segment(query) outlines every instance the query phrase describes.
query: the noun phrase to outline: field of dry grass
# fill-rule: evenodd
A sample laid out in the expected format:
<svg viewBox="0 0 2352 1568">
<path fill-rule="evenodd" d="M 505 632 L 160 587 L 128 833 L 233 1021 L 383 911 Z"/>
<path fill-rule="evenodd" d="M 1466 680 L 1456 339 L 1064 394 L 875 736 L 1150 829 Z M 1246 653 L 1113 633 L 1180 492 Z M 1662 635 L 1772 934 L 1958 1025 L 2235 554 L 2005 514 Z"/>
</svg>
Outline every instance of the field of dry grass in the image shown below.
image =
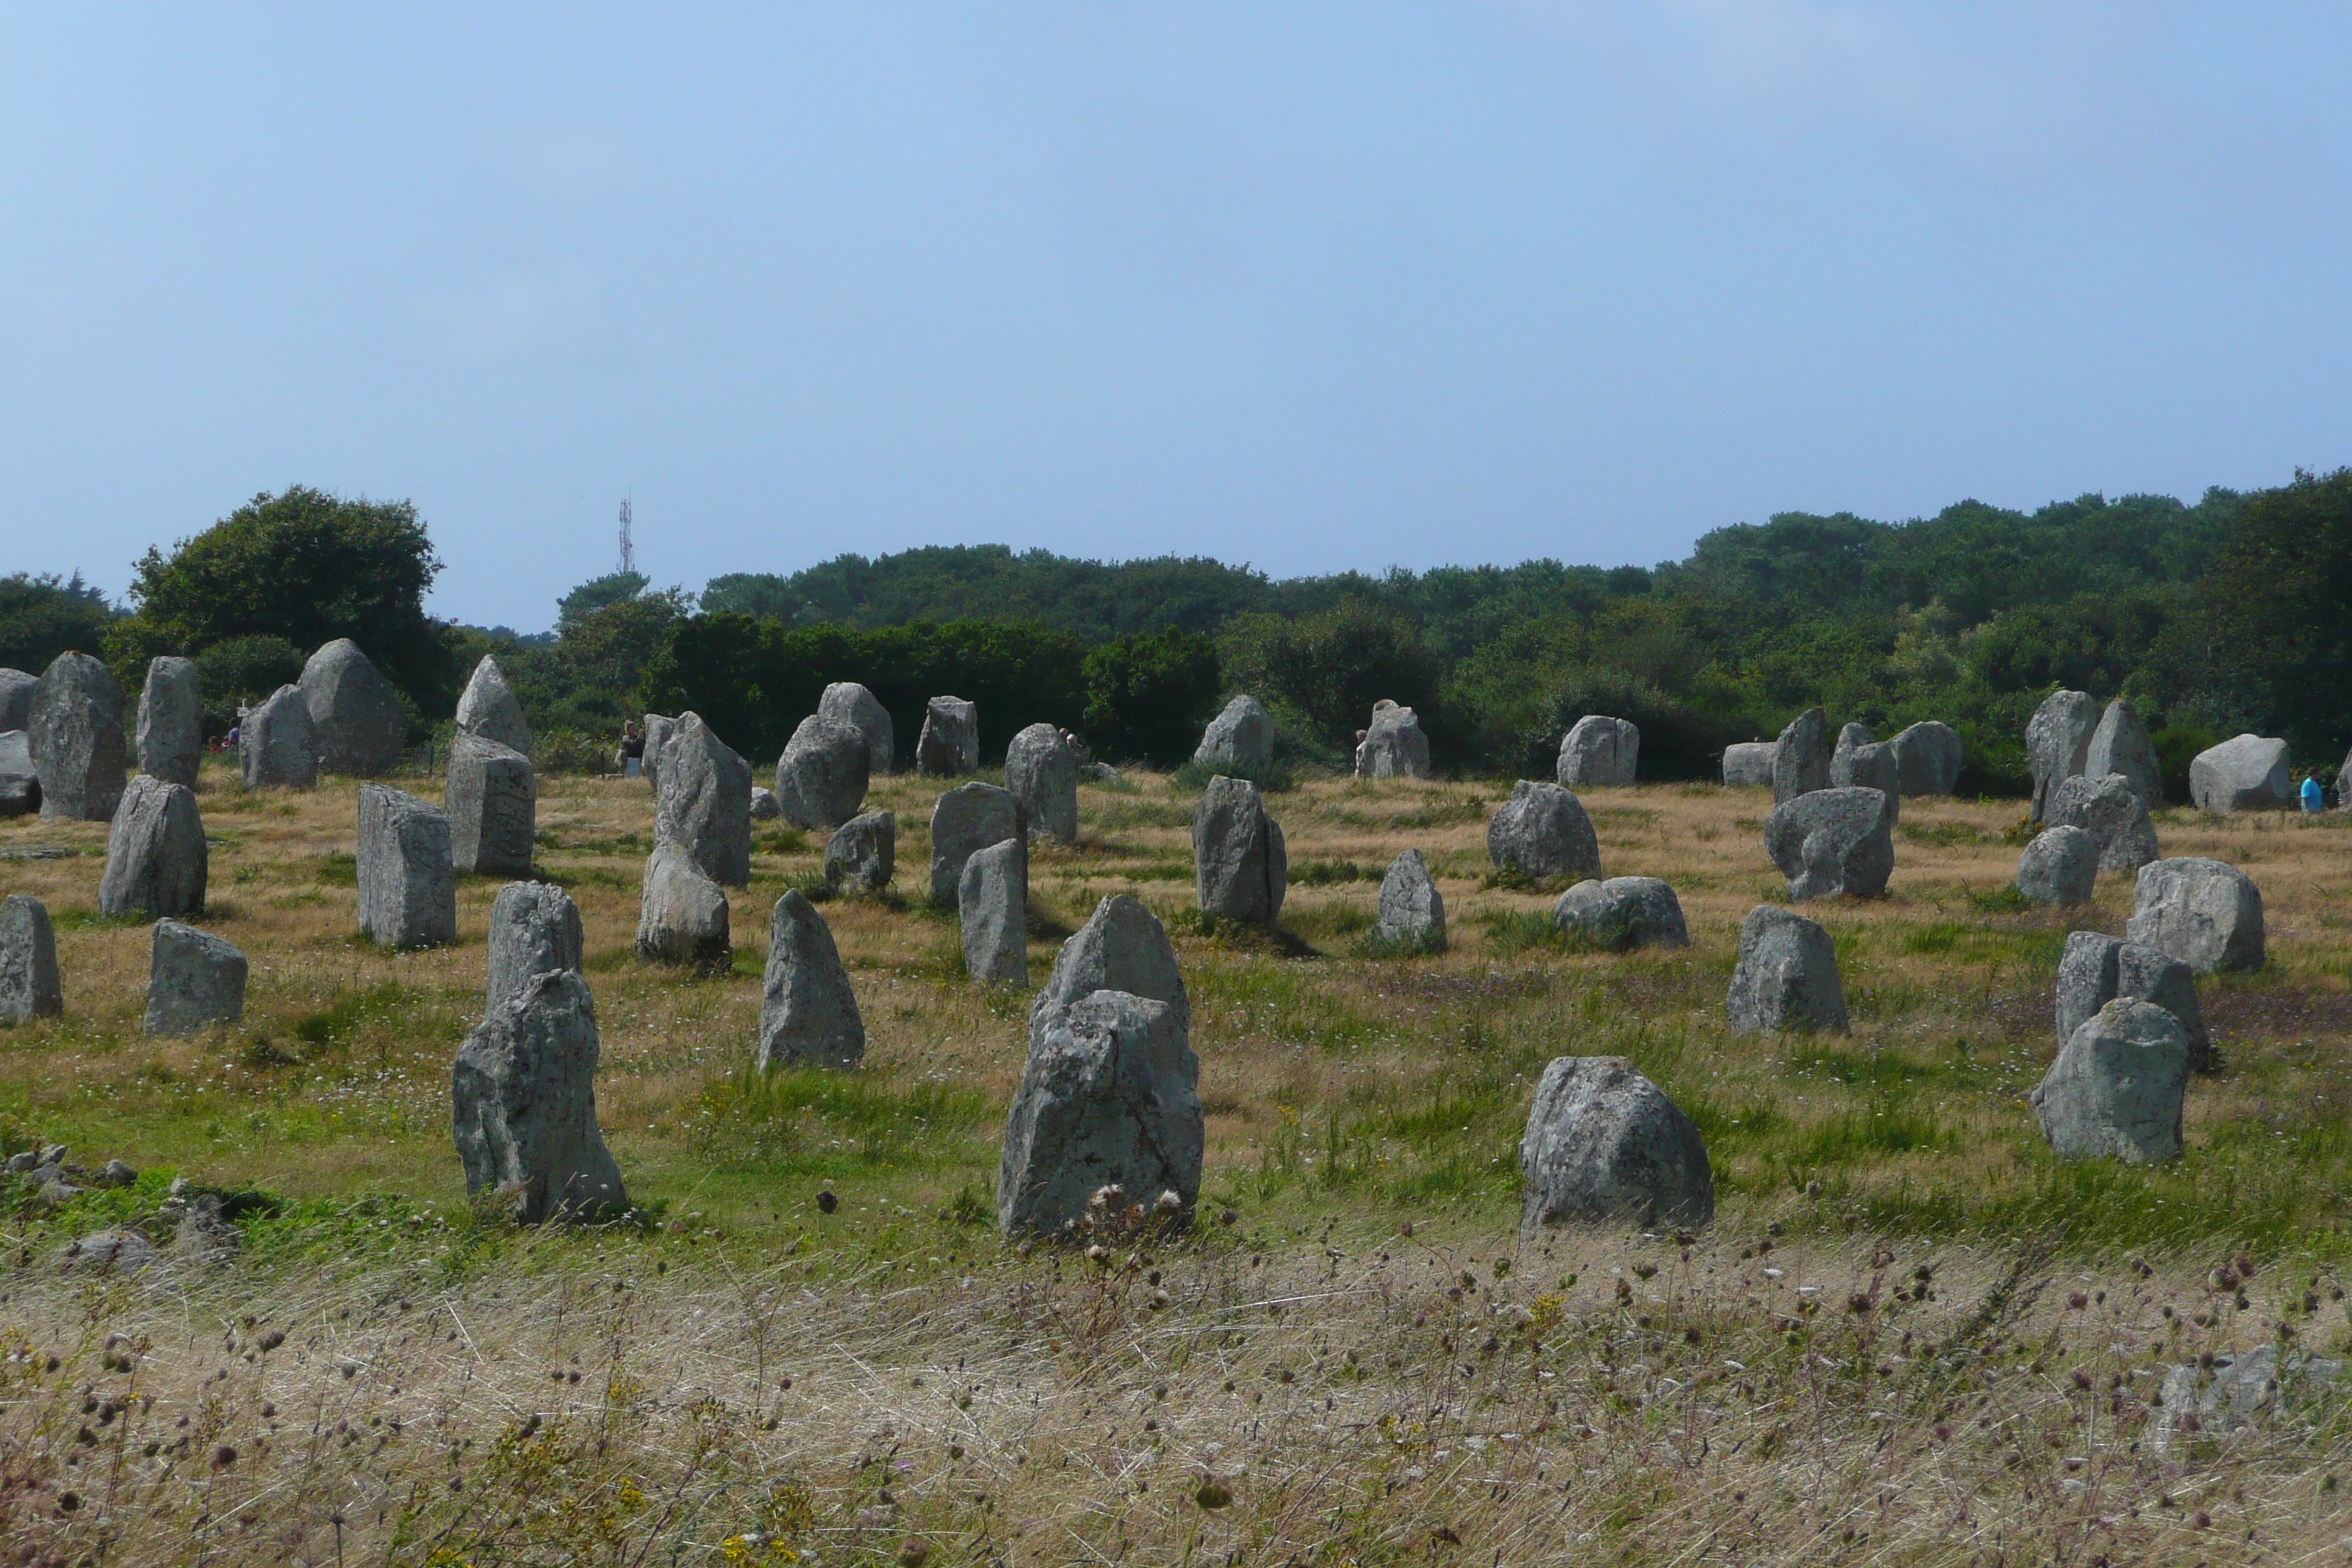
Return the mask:
<svg viewBox="0 0 2352 1568">
<path fill-rule="evenodd" d="M 2230 858 L 2264 889 L 2272 962 L 2262 974 L 2205 984 L 2222 1071 L 2191 1084 L 2188 1158 L 2164 1172 L 2054 1165 L 2022 1100 L 2052 1056 L 2050 984 L 2069 928 L 2123 929 L 2128 879 L 2062 916 L 2010 899 L 2016 803 L 1906 802 L 1890 899 L 1807 909 L 1834 931 L 1856 1030 L 1838 1039 L 1732 1037 L 1721 1010 L 1741 917 L 1785 890 L 1759 848 L 1763 795 L 1692 784 L 1588 793 L 1608 872 L 1672 880 L 1695 936 L 1688 952 L 1617 956 L 1563 951 L 1538 893 L 1490 885 L 1482 837 L 1497 785 L 1325 780 L 1269 798 L 1289 840 L 1294 888 L 1276 937 L 1209 936 L 1190 921 L 1189 792 L 1149 774 L 1082 791 L 1082 843 L 1034 855 L 1032 975 L 1104 893 L 1134 891 L 1171 921 L 1192 994 L 1210 1146 L 1200 1235 L 1124 1243 L 1101 1260 L 1003 1253 L 987 1224 L 1000 1120 L 1020 1068 L 1026 997 L 964 982 L 952 917 L 919 908 L 931 784 L 900 777 L 875 792 L 900 818 L 898 899 L 826 901 L 870 1034 L 859 1073 L 749 1076 L 769 905 L 814 875 L 822 842 L 761 832 L 730 973 L 698 978 L 642 967 L 629 953 L 652 808 L 642 784 L 559 778 L 542 787 L 541 867 L 581 904 L 604 1044 L 599 1109 L 648 1231 L 519 1237 L 468 1212 L 448 1131 L 448 1060 L 478 1008 L 489 882 L 460 882 L 457 947 L 390 955 L 353 936 L 352 788 L 257 796 L 208 770 L 214 929 L 254 959 L 246 1026 L 177 1044 L 139 1035 L 148 933 L 94 917 L 104 829 L 37 821 L 0 824 L 0 890 L 43 898 L 58 925 L 67 1018 L 0 1034 L 0 1120 L 16 1148 L 37 1137 L 146 1170 L 139 1189 L 11 1210 L 0 1526 L 30 1562 L 1193 1562 L 2206 1561 L 2342 1552 L 2332 1408 L 2153 1451 L 2147 1394 L 2163 1363 L 2266 1341 L 2341 1351 L 2351 962 L 2352 822 L 2160 818 L 2165 851 Z M 1719 1221 L 1701 1237 L 1516 1237 L 1516 1140 L 1534 1079 L 1557 1054 L 1627 1055 L 1695 1116 L 1717 1166 Z M 151 1214 L 169 1173 L 265 1193 L 236 1264 L 142 1283 L 58 1273 L 53 1258 L 71 1234 Z M 1443 957 L 1360 957 L 1386 860 L 1408 846 L 1427 855 L 1447 899 L 1454 949 Z"/>
</svg>

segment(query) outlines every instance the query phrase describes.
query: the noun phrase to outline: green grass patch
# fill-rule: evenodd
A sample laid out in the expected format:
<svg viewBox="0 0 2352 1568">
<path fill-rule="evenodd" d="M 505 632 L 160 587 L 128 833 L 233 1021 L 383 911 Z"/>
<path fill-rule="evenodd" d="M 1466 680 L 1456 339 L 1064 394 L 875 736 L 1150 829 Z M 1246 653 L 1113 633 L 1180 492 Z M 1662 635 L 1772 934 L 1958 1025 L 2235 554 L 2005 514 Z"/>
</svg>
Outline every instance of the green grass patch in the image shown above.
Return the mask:
<svg viewBox="0 0 2352 1568">
<path fill-rule="evenodd" d="M 1565 934 L 1549 913 L 1541 911 L 1491 911 L 1484 918 L 1485 936 L 1488 946 L 1499 956 L 1513 957 L 1536 948 L 1565 951 L 1568 945 Z"/>
<path fill-rule="evenodd" d="M 1995 841 L 1994 836 L 1964 822 L 1925 823 L 1905 821 L 1897 823 L 1896 833 L 1906 841 L 1927 847 L 1937 847 L 1987 845 Z"/>
<path fill-rule="evenodd" d="M 1225 762 L 1212 763 L 1187 761 L 1171 776 L 1171 786 L 1198 793 L 1216 776 L 1247 779 L 1263 793 L 1286 793 L 1297 788 L 1297 771 L 1287 763 L 1278 760 L 1263 765 Z"/>
</svg>

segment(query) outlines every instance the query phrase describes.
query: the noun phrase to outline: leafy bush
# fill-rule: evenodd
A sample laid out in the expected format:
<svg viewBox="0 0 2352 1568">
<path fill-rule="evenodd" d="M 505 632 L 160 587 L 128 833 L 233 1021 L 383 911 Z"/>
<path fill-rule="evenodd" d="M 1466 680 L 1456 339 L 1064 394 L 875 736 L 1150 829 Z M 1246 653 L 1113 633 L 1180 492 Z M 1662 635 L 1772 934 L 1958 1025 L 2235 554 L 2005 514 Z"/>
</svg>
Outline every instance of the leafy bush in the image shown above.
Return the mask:
<svg viewBox="0 0 2352 1568">
<path fill-rule="evenodd" d="M 1085 655 L 1086 703 L 1081 729 L 1096 755 L 1118 760 L 1139 759 L 1163 766 L 1185 762 L 1196 746 L 1202 729 L 1215 713 L 1222 687 L 1215 642 L 1203 634 L 1171 628 L 1159 633 L 1125 635 Z"/>
</svg>

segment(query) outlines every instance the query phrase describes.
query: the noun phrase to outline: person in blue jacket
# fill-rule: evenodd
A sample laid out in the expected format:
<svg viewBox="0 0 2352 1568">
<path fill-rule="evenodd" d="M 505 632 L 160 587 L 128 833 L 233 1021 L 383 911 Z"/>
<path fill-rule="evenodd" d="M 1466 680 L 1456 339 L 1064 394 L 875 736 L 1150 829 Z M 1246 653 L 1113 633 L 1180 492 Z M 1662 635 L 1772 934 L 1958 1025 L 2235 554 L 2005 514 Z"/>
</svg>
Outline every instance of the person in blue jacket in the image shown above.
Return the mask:
<svg viewBox="0 0 2352 1568">
<path fill-rule="evenodd" d="M 2325 810 L 2325 792 L 2316 775 L 2305 777 L 2300 790 L 2302 808 L 2305 813 L 2319 813 Z"/>
</svg>

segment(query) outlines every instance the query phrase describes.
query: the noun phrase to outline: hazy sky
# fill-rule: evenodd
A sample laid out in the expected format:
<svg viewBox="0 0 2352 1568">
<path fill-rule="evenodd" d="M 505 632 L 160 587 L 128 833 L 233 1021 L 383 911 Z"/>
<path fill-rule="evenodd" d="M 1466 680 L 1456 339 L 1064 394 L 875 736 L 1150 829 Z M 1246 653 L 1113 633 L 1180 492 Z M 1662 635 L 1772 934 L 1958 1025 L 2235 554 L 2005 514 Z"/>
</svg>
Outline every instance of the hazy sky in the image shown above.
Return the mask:
<svg viewBox="0 0 2352 1568">
<path fill-rule="evenodd" d="M 2256 486 L 2352 460 L 2352 14 L 2339 5 L 1665 3 L 890 5 L 808 6 L 11 7 L 0 34 L 0 467 L 9 490 L 1 570 L 79 570 L 119 595 L 135 557 L 289 482 L 416 500 L 446 561 L 436 613 L 535 629 L 565 587 L 613 567 L 615 503 L 634 495 L 639 565 L 664 584 L 930 543 L 998 542 L 1104 557 L 1202 552 L 1288 574 L 1549 556 L 1612 564 L 1675 557 L 1706 529 L 1795 509 L 1910 517 L 1967 496 L 2026 507 L 2059 496 Z"/>
</svg>

